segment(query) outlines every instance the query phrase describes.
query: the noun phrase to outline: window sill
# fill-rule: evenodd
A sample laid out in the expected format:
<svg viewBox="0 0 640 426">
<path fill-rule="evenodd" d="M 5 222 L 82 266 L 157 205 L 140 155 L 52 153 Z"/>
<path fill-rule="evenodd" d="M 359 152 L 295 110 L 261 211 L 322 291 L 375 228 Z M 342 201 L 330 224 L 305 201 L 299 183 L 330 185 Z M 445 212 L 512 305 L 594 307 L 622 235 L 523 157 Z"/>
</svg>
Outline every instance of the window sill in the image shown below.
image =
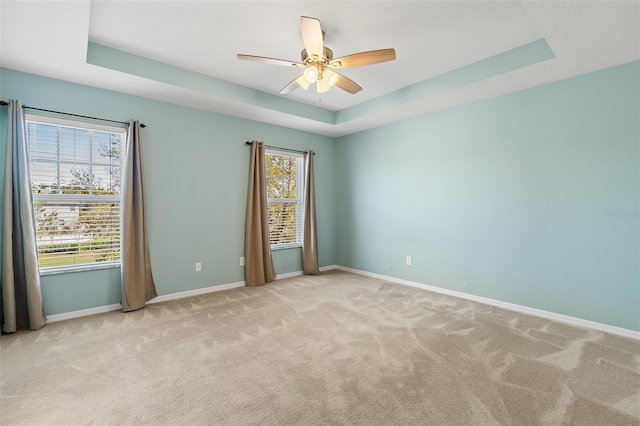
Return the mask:
<svg viewBox="0 0 640 426">
<path fill-rule="evenodd" d="M 293 243 L 295 244 L 290 244 L 272 245 L 270 250 L 275 251 L 288 249 L 301 248 L 302 246 L 302 244 L 298 243 Z"/>
<path fill-rule="evenodd" d="M 41 277 L 42 276 L 62 274 L 70 273 L 91 271 L 98 270 L 116 268 L 121 268 L 121 262 L 104 262 L 106 263 L 99 264 L 83 265 L 41 269 L 39 273 Z"/>
</svg>

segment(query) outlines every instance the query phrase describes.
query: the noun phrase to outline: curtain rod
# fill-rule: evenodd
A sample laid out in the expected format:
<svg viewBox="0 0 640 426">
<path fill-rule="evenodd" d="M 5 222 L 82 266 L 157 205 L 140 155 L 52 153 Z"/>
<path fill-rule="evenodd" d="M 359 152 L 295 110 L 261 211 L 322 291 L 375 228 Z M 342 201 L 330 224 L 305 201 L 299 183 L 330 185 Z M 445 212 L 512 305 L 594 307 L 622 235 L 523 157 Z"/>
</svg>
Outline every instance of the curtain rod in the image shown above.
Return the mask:
<svg viewBox="0 0 640 426">
<path fill-rule="evenodd" d="M 308 152 L 306 151 L 296 150 L 292 149 L 284 148 L 273 146 L 268 145 L 264 144 L 265 147 L 279 150 L 283 151 L 299 153 L 305 154 Z M 250 141 L 246 141 L 245 144 L 249 146 L 253 144 L 254 143 Z M 315 155 L 315 151 L 313 154 Z"/>
<path fill-rule="evenodd" d="M 117 123 L 126 125 L 130 124 L 128 122 L 124 122 L 113 120 L 95 117 L 81 115 L 63 112 L 44 109 L 26 106 L 22 106 L 23 109 L 27 109 L 46 112 L 71 116 L 90 119 L 109 122 Z M 0 101 L 0 106 L 7 106 L 8 102 L 4 101 Z M 147 126 L 141 123 L 140 127 L 144 128 Z"/>
</svg>

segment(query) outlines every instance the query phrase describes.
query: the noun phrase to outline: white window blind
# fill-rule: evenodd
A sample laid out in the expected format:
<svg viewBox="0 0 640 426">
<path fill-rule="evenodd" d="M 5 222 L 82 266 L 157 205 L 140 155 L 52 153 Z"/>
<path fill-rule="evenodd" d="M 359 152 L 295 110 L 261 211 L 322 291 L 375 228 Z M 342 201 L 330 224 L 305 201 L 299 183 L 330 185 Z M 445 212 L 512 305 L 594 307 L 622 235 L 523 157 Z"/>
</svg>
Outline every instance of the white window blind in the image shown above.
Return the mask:
<svg viewBox="0 0 640 426">
<path fill-rule="evenodd" d="M 126 139 L 125 129 L 101 126 L 46 117 L 27 116 L 27 137 L 29 148 L 32 188 L 40 269 L 61 268 L 70 268 L 120 261 L 120 193 L 121 159 Z"/>
<path fill-rule="evenodd" d="M 303 155 L 300 154 L 267 149 L 265 153 L 265 163 L 267 194 L 267 204 L 270 242 L 273 248 L 299 247 L 302 243 L 303 197 Z"/>
</svg>

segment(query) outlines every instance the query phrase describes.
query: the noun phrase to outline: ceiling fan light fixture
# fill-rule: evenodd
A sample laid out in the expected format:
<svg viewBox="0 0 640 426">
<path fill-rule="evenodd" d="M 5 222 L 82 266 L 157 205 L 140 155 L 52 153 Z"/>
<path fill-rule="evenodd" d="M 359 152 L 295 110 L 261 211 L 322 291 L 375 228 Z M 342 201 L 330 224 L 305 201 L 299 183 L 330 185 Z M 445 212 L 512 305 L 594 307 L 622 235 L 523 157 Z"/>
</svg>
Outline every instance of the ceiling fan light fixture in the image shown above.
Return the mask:
<svg viewBox="0 0 640 426">
<path fill-rule="evenodd" d="M 328 69 L 339 69 L 366 66 L 391 61 L 396 59 L 395 49 L 391 48 L 361 52 L 334 59 L 333 51 L 324 44 L 324 33 L 318 19 L 304 16 L 300 16 L 300 25 L 304 48 L 301 52 L 301 62 L 296 62 L 259 56 L 238 54 L 237 59 L 286 66 L 296 68 L 304 68 L 303 73 L 284 87 L 279 94 L 287 95 L 299 88 L 307 90 L 310 85 L 316 83 L 316 92 L 321 93 L 328 91 L 331 87 L 335 86 L 351 94 L 355 94 L 362 90 L 360 86 L 348 77 Z"/>
<path fill-rule="evenodd" d="M 323 72 L 323 78 L 327 83 L 329 87 L 333 87 L 337 82 L 339 77 L 339 74 L 327 69 Z"/>
<path fill-rule="evenodd" d="M 323 79 L 319 79 L 316 83 L 317 89 L 317 93 L 323 93 L 329 90 L 330 88 L 329 84 L 328 84 L 327 80 Z"/>
<path fill-rule="evenodd" d="M 311 65 L 306 68 L 304 72 L 304 76 L 307 81 L 311 84 L 315 83 L 318 79 L 318 70 L 316 66 L 315 65 Z"/>
</svg>

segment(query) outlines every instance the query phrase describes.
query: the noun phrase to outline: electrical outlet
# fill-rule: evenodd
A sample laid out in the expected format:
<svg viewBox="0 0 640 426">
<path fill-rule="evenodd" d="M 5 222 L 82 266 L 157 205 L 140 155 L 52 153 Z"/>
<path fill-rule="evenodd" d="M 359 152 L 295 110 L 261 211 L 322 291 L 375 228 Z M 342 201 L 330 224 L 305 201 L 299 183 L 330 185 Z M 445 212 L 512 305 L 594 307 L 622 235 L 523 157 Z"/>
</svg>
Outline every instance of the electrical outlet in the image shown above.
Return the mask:
<svg viewBox="0 0 640 426">
<path fill-rule="evenodd" d="M 195 265 L 195 271 L 197 272 L 201 272 L 202 270 L 202 263 L 200 262 L 196 262 Z"/>
<path fill-rule="evenodd" d="M 240 265 L 243 266 L 245 265 L 245 257 L 240 257 Z"/>
<path fill-rule="evenodd" d="M 411 266 L 412 264 L 412 258 L 411 256 L 407 256 L 406 259 L 406 265 Z"/>
</svg>

